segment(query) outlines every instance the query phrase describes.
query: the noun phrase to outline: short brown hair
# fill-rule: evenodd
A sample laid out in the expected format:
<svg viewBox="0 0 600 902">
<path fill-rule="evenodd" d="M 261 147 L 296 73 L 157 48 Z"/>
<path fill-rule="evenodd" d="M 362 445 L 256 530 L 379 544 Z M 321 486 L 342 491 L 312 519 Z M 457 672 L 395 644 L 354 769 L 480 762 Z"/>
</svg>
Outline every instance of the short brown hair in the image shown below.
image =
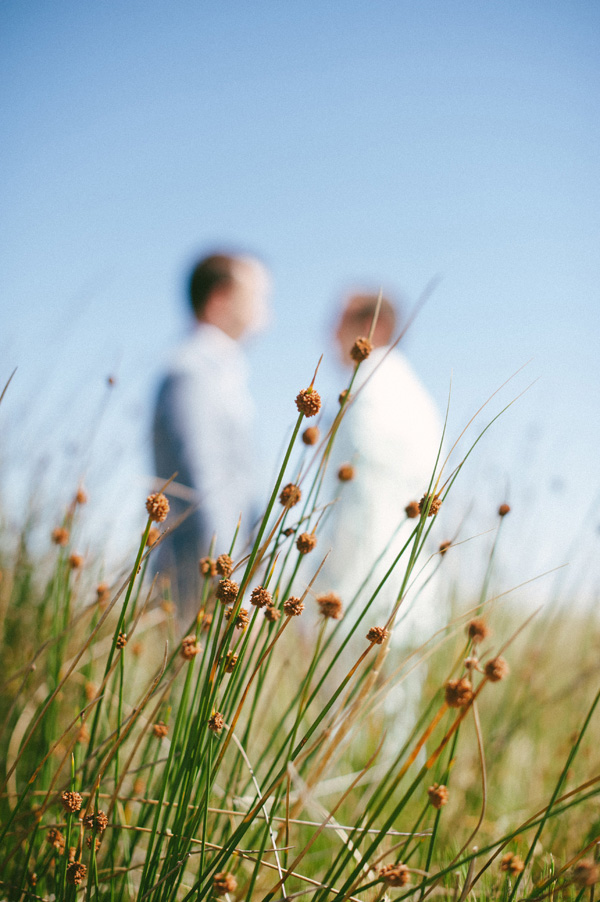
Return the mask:
<svg viewBox="0 0 600 902">
<path fill-rule="evenodd" d="M 347 320 L 355 322 L 358 328 L 364 328 L 367 332 L 367 326 L 370 326 L 378 304 L 379 298 L 377 294 L 354 294 L 348 299 L 342 316 Z M 384 296 L 381 300 L 378 322 L 386 326 L 387 340 L 390 340 L 396 328 L 397 316 L 395 304 Z"/>
<path fill-rule="evenodd" d="M 213 292 L 222 288 L 229 288 L 234 282 L 234 271 L 239 261 L 236 257 L 221 253 L 216 253 L 200 259 L 192 271 L 189 282 L 189 298 L 193 312 L 197 317 L 201 317 L 209 299 Z"/>
</svg>

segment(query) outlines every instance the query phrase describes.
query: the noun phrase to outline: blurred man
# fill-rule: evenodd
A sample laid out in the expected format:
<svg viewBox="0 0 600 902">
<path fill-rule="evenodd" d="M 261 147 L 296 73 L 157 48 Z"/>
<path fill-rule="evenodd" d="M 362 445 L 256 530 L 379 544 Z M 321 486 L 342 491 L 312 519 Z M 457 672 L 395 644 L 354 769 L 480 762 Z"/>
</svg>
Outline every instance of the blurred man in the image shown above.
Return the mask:
<svg viewBox="0 0 600 902">
<path fill-rule="evenodd" d="M 154 414 L 153 441 L 156 475 L 165 480 L 177 473 L 176 481 L 168 488 L 172 509 L 169 523 L 187 511 L 191 511 L 182 523 L 160 545 L 157 568 L 171 576 L 171 584 L 180 617 L 189 621 L 196 611 L 199 585 L 198 559 L 208 554 L 212 539 L 216 535 L 217 553 L 228 552 L 241 513 L 241 526 L 236 548 L 242 548 L 250 534 L 254 515 L 253 432 L 253 404 L 248 392 L 246 363 L 240 344 L 242 339 L 264 327 L 267 319 L 269 279 L 265 268 L 257 259 L 218 253 L 200 260 L 192 272 L 189 284 L 189 297 L 194 319 L 191 334 L 175 351 L 169 369 L 160 386 Z"/>
<path fill-rule="evenodd" d="M 360 365 L 351 398 L 334 445 L 335 471 L 340 467 L 340 498 L 331 511 L 328 536 L 332 551 L 327 563 L 326 577 L 331 587 L 340 594 L 345 605 L 349 604 L 363 582 L 367 581 L 357 604 L 346 614 L 351 624 L 355 621 L 409 536 L 417 520 L 408 520 L 404 510 L 410 502 L 419 500 L 428 489 L 442 435 L 442 423 L 435 404 L 402 353 L 391 345 L 396 329 L 396 312 L 392 303 L 384 297 L 371 339 L 373 349 Z M 335 337 L 340 360 L 347 366 L 356 365 L 350 354 L 357 338 L 369 336 L 378 300 L 375 295 L 357 294 L 349 298 L 340 312 Z M 395 640 L 403 642 L 427 638 L 440 619 L 432 609 L 432 596 L 416 598 L 414 611 L 407 617 L 414 591 L 402 603 L 396 619 Z M 358 631 L 361 640 L 371 626 L 384 626 L 398 597 L 410 550 L 405 554 L 370 608 Z M 382 554 L 379 564 L 371 569 Z"/>
</svg>

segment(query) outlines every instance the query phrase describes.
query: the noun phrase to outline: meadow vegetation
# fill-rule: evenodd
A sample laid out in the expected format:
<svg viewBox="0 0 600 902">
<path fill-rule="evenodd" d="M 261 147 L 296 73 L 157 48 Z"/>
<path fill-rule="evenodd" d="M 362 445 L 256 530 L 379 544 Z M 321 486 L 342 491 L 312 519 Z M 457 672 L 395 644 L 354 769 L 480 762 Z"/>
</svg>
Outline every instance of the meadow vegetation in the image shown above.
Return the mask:
<svg viewBox="0 0 600 902">
<path fill-rule="evenodd" d="M 537 612 L 491 590 L 495 554 L 509 509 L 501 497 L 491 517 L 481 592 L 464 598 L 454 585 L 447 624 L 417 648 L 392 641 L 394 623 L 432 544 L 437 550 L 427 563 L 443 585 L 448 556 L 461 553 L 460 544 L 436 533 L 437 513 L 489 423 L 450 470 L 440 456 L 429 486 L 398 515 L 410 536 L 392 571 L 401 588 L 386 622 L 373 622 L 368 612 L 375 599 L 358 594 L 352 610 L 368 611 L 361 621 L 344 619 L 351 602 L 331 591 L 319 595 L 313 583 L 326 551 L 319 546 L 326 467 L 353 390 L 350 381 L 330 430 L 316 431 L 320 402 L 315 380 L 296 397 L 297 420 L 251 549 L 215 548 L 200 564 L 204 584 L 193 623 L 180 624 L 166 583 L 153 577 L 152 555 L 171 522 L 163 492 L 152 493 L 140 511 L 141 541 L 127 573 L 102 575 L 100 565 L 78 554 L 77 540 L 87 501 L 83 486 L 73 486 L 73 500 L 64 512 L 47 512 L 47 554 L 32 553 L 27 525 L 17 538 L 5 535 L 0 546 L 1 685 L 0 694 L 0 899 L 87 900 L 286 900 L 495 900 L 540 899 L 593 900 L 599 878 L 600 796 L 598 624 L 551 604 Z M 400 685 L 407 703 L 391 710 L 384 697 L 398 698 Z"/>
</svg>

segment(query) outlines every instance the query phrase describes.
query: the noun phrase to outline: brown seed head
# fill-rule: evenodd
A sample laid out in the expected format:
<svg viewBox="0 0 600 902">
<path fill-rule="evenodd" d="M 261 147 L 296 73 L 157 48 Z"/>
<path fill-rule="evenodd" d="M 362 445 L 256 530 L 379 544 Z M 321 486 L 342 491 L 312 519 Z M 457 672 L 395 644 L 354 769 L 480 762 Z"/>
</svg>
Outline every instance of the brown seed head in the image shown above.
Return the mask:
<svg viewBox="0 0 600 902">
<path fill-rule="evenodd" d="M 430 804 L 437 810 L 441 809 L 448 801 L 449 797 L 448 788 L 444 785 L 435 783 L 427 790 Z"/>
<path fill-rule="evenodd" d="M 283 609 L 284 613 L 288 616 L 300 616 L 304 610 L 304 602 L 298 597 L 291 596 L 284 602 Z"/>
<path fill-rule="evenodd" d="M 221 554 L 216 561 L 216 570 L 219 575 L 224 578 L 229 578 L 233 570 L 233 559 L 227 554 Z"/>
<path fill-rule="evenodd" d="M 249 622 L 249 614 L 247 610 L 248 609 L 240 608 L 235 618 L 235 627 L 243 631 L 245 630 Z M 230 620 L 234 610 L 234 608 L 228 608 L 225 613 L 225 619 Z"/>
<path fill-rule="evenodd" d="M 285 537 L 289 537 L 295 533 L 295 528 L 293 527 L 287 527 L 287 528 L 283 530 L 283 534 Z"/>
<path fill-rule="evenodd" d="M 340 597 L 335 593 L 330 593 L 318 596 L 316 600 L 320 608 L 320 612 L 324 618 L 326 618 L 338 620 L 342 618 L 343 612 L 343 606 Z"/>
<path fill-rule="evenodd" d="M 405 513 L 408 519 L 412 519 L 420 517 L 420 506 L 418 501 L 411 501 L 405 508 Z"/>
<path fill-rule="evenodd" d="M 101 845 L 101 837 L 98 836 L 94 837 L 91 835 L 89 835 L 86 840 L 86 845 L 90 850 L 93 844 L 97 853 Z"/>
<path fill-rule="evenodd" d="M 208 612 L 203 612 L 200 619 L 201 624 L 201 628 L 203 632 L 208 632 L 213 621 L 213 614 Z"/>
<path fill-rule="evenodd" d="M 520 873 L 524 870 L 524 863 L 521 857 L 511 852 L 509 852 L 502 856 L 500 863 L 500 867 L 502 871 L 508 872 L 513 875 L 516 875 Z"/>
<path fill-rule="evenodd" d="M 508 664 L 504 658 L 499 656 L 488 661 L 485 666 L 484 672 L 489 681 L 494 682 L 500 681 L 507 676 L 509 672 L 509 668 Z"/>
<path fill-rule="evenodd" d="M 161 739 L 165 738 L 168 734 L 168 727 L 163 721 L 159 721 L 153 725 L 153 733 L 156 738 Z"/>
<path fill-rule="evenodd" d="M 215 576 L 217 571 L 216 566 L 216 562 L 209 557 L 205 557 L 200 559 L 199 563 L 199 567 L 201 575 L 206 576 Z"/>
<path fill-rule="evenodd" d="M 61 796 L 61 801 L 65 812 L 72 813 L 79 811 L 81 809 L 83 800 L 81 795 L 77 792 L 64 791 Z"/>
<path fill-rule="evenodd" d="M 83 744 L 84 743 L 89 742 L 90 736 L 89 730 L 87 724 L 83 724 L 80 728 L 76 736 L 76 742 Z"/>
<path fill-rule="evenodd" d="M 452 544 L 450 540 L 444 540 L 440 545 L 438 550 L 441 555 L 443 556 L 451 546 L 451 544 Z"/>
<path fill-rule="evenodd" d="M 467 624 L 467 635 L 474 645 L 480 643 L 492 633 L 483 619 L 479 618 L 475 618 Z"/>
<path fill-rule="evenodd" d="M 250 603 L 259 608 L 265 607 L 272 604 L 272 596 L 270 592 L 262 586 L 258 586 L 252 590 L 250 597 Z"/>
<path fill-rule="evenodd" d="M 216 598 L 223 604 L 234 604 L 237 598 L 239 586 L 236 582 L 229 579 L 222 579 L 219 583 L 216 590 Z"/>
<path fill-rule="evenodd" d="M 219 734 L 222 730 L 225 724 L 224 718 L 222 714 L 216 711 L 209 719 L 208 724 L 208 728 L 213 732 Z"/>
<path fill-rule="evenodd" d="M 191 634 L 184 637 L 181 642 L 180 654 L 184 660 L 191 660 L 201 652 L 201 648 L 197 641 L 196 636 Z"/>
<path fill-rule="evenodd" d="M 317 538 L 314 534 L 306 532 L 297 537 L 296 546 L 300 554 L 304 555 L 309 553 L 313 550 L 317 543 Z"/>
<path fill-rule="evenodd" d="M 268 605 L 264 610 L 264 615 L 265 619 L 269 622 L 275 622 L 279 620 L 281 616 L 281 612 L 278 608 L 273 605 Z"/>
<path fill-rule="evenodd" d="M 506 503 L 504 503 L 499 506 L 498 510 L 498 514 L 501 518 L 505 516 L 509 513 L 511 509 L 510 506 Z"/>
<path fill-rule="evenodd" d="M 95 697 L 97 693 L 97 689 L 96 685 L 90 682 L 86 682 L 84 688 L 85 695 L 87 700 L 90 701 Z"/>
<path fill-rule="evenodd" d="M 167 517 L 170 507 L 168 500 L 163 493 L 154 493 L 149 495 L 146 502 L 146 508 L 150 519 L 154 522 L 163 522 Z"/>
<path fill-rule="evenodd" d="M 400 887 L 408 885 L 410 881 L 410 875 L 407 866 L 401 863 L 396 864 L 390 864 L 382 866 L 379 871 L 379 876 L 387 885 L 395 887 Z"/>
<path fill-rule="evenodd" d="M 239 655 L 231 650 L 227 652 L 225 660 L 225 673 L 232 673 L 239 659 Z"/>
<path fill-rule="evenodd" d="M 341 407 L 346 401 L 348 399 L 349 393 L 348 389 L 344 389 L 340 394 L 339 393 L 338 400 Z"/>
<path fill-rule="evenodd" d="M 51 845 L 62 855 L 65 850 L 65 838 L 61 831 L 56 827 L 51 827 L 46 834 L 46 840 Z"/>
<path fill-rule="evenodd" d="M 81 505 L 87 503 L 88 497 L 84 489 L 80 487 L 77 492 L 74 499 L 76 504 Z"/>
<path fill-rule="evenodd" d="M 350 463 L 346 463 L 341 465 L 338 471 L 337 477 L 340 482 L 348 482 L 353 480 L 355 475 L 355 469 Z"/>
<path fill-rule="evenodd" d="M 321 407 L 321 399 L 319 394 L 312 388 L 310 387 L 300 391 L 295 401 L 298 411 L 308 417 L 315 416 L 319 411 Z"/>
<path fill-rule="evenodd" d="M 237 882 L 234 876 L 230 873 L 223 872 L 219 872 L 214 874 L 213 883 L 213 891 L 215 895 L 220 896 L 224 895 L 228 893 L 233 893 L 237 888 Z"/>
<path fill-rule="evenodd" d="M 68 865 L 66 873 L 66 880 L 70 885 L 79 886 L 83 881 L 87 873 L 87 868 L 81 861 L 73 861 Z"/>
<path fill-rule="evenodd" d="M 389 632 L 385 628 L 376 626 L 369 629 L 368 633 L 365 635 L 368 641 L 374 644 L 380 645 L 389 637 Z"/>
<path fill-rule="evenodd" d="M 105 831 L 108 825 L 108 818 L 105 812 L 100 810 L 94 815 L 93 828 L 96 832 L 101 834 Z"/>
<path fill-rule="evenodd" d="M 62 527 L 56 527 L 52 532 L 51 536 L 53 543 L 59 546 L 67 546 L 69 539 L 69 532 L 66 528 Z"/>
<path fill-rule="evenodd" d="M 302 440 L 304 444 L 310 446 L 315 445 L 318 441 L 320 434 L 319 428 L 315 426 L 308 426 L 302 434 Z"/>
<path fill-rule="evenodd" d="M 279 501 L 284 508 L 289 509 L 297 504 L 301 498 L 301 490 L 297 485 L 290 483 L 284 487 L 279 497 Z"/>
<path fill-rule="evenodd" d="M 124 649 L 127 644 L 128 638 L 126 632 L 120 632 L 117 637 L 116 646 L 117 649 Z"/>
<path fill-rule="evenodd" d="M 102 606 L 105 606 L 109 602 L 110 598 L 110 590 L 108 584 L 102 581 L 97 587 L 96 591 L 98 603 Z"/>
<path fill-rule="evenodd" d="M 435 516 L 441 507 L 442 501 L 439 495 L 429 495 L 425 493 L 419 502 L 419 512 L 422 514 L 429 504 L 429 509 L 427 515 L 429 517 Z"/>
<path fill-rule="evenodd" d="M 450 680 L 445 684 L 445 700 L 449 707 L 456 708 L 463 707 L 469 704 L 473 697 L 473 691 L 471 682 L 468 678 L 464 677 L 460 679 Z"/>
<path fill-rule="evenodd" d="M 146 547 L 153 547 L 159 539 L 160 535 L 160 531 L 155 527 L 151 527 L 148 534 L 146 541 Z"/>
<path fill-rule="evenodd" d="M 372 343 L 368 337 L 358 337 L 355 341 L 350 351 L 350 356 L 354 362 L 360 363 L 365 360 L 370 354 L 373 348 Z"/>
<path fill-rule="evenodd" d="M 600 871 L 598 866 L 593 859 L 587 858 L 583 858 L 573 867 L 573 880 L 578 886 L 585 887 L 592 886 L 598 882 L 600 878 Z"/>
</svg>

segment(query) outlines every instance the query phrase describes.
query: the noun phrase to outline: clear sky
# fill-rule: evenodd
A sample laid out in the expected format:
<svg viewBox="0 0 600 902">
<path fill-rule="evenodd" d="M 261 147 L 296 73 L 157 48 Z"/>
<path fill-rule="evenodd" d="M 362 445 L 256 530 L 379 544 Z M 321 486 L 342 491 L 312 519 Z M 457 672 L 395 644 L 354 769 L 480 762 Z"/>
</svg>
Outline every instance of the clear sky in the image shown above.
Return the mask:
<svg viewBox="0 0 600 902">
<path fill-rule="evenodd" d="M 598 523 L 600 212 L 598 161 L 600 142 L 600 5 L 594 0 L 420 0 L 297 0 L 137 2 L 7 2 L 0 12 L 1 380 L 20 367 L 1 411 L 4 482 L 13 493 L 35 474 L 60 472 L 65 493 L 85 462 L 90 485 L 128 511 L 144 497 L 150 464 L 145 452 L 152 393 L 167 351 L 187 327 L 183 282 L 195 254 L 222 245 L 256 251 L 266 259 L 274 276 L 273 327 L 249 349 L 265 470 L 270 471 L 294 414 L 293 397 L 310 379 L 321 352 L 330 353 L 329 331 L 335 306 L 347 286 L 383 287 L 413 303 L 434 276 L 441 281 L 406 338 L 406 352 L 442 408 L 453 376 L 450 434 L 454 436 L 489 394 L 525 362 L 532 362 L 501 395 L 506 402 L 532 381 L 538 380 L 486 438 L 461 489 L 466 504 L 495 506 L 508 493 L 514 508 L 514 535 L 538 535 L 527 549 L 519 540 L 519 579 L 559 559 L 585 517 L 596 556 Z M 342 381 L 327 357 L 320 382 L 331 406 Z M 108 398 L 105 379 L 111 373 L 117 381 Z"/>
</svg>

